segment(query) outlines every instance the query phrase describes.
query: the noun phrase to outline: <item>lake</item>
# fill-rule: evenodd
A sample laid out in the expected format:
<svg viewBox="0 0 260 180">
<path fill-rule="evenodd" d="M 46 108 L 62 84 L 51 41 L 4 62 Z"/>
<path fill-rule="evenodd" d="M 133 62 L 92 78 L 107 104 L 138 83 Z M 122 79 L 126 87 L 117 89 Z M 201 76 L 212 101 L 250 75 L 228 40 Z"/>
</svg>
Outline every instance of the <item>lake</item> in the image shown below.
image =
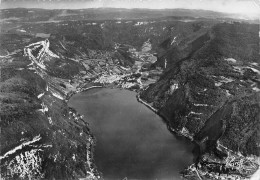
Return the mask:
<svg viewBox="0 0 260 180">
<path fill-rule="evenodd" d="M 84 115 L 84 119 L 89 123 L 91 132 L 95 137 L 97 141 L 95 148 L 94 157 L 95 163 L 99 171 L 102 172 L 104 179 L 113 180 L 117 179 L 121 180 L 127 177 L 127 179 L 144 179 L 173 180 L 181 179 L 179 172 L 189 165 L 193 163 L 193 159 L 192 150 L 194 146 L 190 141 L 184 138 L 178 137 L 169 132 L 166 125 L 158 115 L 136 100 L 136 93 L 126 90 L 103 88 L 96 88 L 83 92 L 79 93 L 71 97 L 69 101 L 69 106 L 75 108 L 80 114 Z"/>
</svg>

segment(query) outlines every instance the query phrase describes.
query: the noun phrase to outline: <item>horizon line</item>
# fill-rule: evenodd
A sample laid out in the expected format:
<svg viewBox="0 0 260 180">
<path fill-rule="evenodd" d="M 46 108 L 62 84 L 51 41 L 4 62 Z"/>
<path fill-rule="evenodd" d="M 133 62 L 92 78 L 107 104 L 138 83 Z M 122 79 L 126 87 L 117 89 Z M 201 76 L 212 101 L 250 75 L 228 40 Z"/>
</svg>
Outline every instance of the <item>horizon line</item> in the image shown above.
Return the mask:
<svg viewBox="0 0 260 180">
<path fill-rule="evenodd" d="M 250 19 L 257 20 L 259 20 L 260 18 L 260 11 L 257 13 L 253 13 L 249 15 L 237 12 L 225 12 L 221 11 L 204 9 L 180 8 L 145 8 L 139 7 L 141 8 L 135 7 L 135 8 L 117 7 L 98 7 L 80 8 L 66 8 L 60 7 L 62 8 L 56 8 L 32 7 L 14 7 L 2 8 L 0 5 L 0 10 L 4 10 L 19 9 L 29 9 L 48 10 L 79 10 L 98 9 L 112 9 L 121 10 L 119 9 L 126 10 L 151 10 L 155 11 L 172 10 L 179 10 L 196 11 L 200 11 L 211 12 L 220 14 L 225 15 L 242 15 L 248 17 L 250 17 Z"/>
</svg>

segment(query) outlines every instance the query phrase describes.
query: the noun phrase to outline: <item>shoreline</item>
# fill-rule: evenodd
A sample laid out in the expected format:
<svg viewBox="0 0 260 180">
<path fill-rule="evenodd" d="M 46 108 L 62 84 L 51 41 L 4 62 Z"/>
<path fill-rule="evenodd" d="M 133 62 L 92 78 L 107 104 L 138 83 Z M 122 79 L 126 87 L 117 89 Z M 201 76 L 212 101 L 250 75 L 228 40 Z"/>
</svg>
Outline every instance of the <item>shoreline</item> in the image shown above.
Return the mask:
<svg viewBox="0 0 260 180">
<path fill-rule="evenodd" d="M 211 178 L 224 179 L 228 177 L 229 178 L 238 178 L 237 180 L 249 180 L 250 178 L 248 179 L 248 175 L 246 178 L 243 174 L 236 175 L 220 173 L 222 174 L 217 175 L 217 173 L 208 172 L 208 170 L 204 170 L 195 166 L 195 163 L 192 164 L 187 167 L 187 168 L 180 172 L 180 176 L 181 176 L 186 179 L 190 179 L 187 177 L 191 176 L 189 177 L 195 176 L 197 179 L 202 180 L 202 179 L 210 177 Z M 149 104 L 140 98 L 140 91 L 136 94 L 137 101 L 141 103 L 161 117 L 165 122 L 167 125 L 168 130 L 175 135 L 182 136 L 199 145 L 193 138 L 193 135 L 189 133 L 187 129 L 185 127 L 180 131 L 178 131 L 168 125 L 169 120 L 159 113 L 158 114 L 158 110 L 153 107 Z M 258 167 L 255 172 L 250 175 L 252 176 L 260 170 L 260 166 L 258 162 L 256 161 L 260 158 L 256 156 L 244 156 L 239 152 L 235 152 L 229 149 L 223 145 L 218 141 L 217 140 L 217 145 L 218 149 L 222 152 L 226 151 L 230 156 L 234 158 L 233 160 L 235 161 L 240 158 L 240 162 L 248 160 L 252 163 L 256 163 L 254 164 L 259 166 Z M 187 171 L 194 174 L 191 175 L 183 173 L 183 172 Z M 214 163 L 214 159 L 210 159 L 213 160 Z M 220 163 L 218 162 L 216 161 L 216 163 Z M 236 167 L 236 165 L 233 166 Z"/>
<path fill-rule="evenodd" d="M 89 124 L 90 123 L 86 122 L 88 126 L 87 125 L 88 131 L 88 136 L 89 136 L 87 140 L 89 142 L 86 147 L 86 154 L 87 160 L 86 164 L 89 166 L 85 168 L 90 168 L 88 169 L 91 171 L 89 171 L 86 169 L 86 177 L 78 178 L 81 180 L 85 180 L 89 178 L 94 180 L 97 179 L 101 179 L 102 175 L 102 173 L 98 171 L 98 170 L 95 164 L 94 159 L 94 154 L 96 142 L 95 136 L 91 133 L 91 129 L 89 128 Z M 70 109 L 69 114 L 71 113 L 74 120 L 76 120 L 81 119 L 82 121 L 86 121 L 84 119 L 84 116 L 80 114 L 72 107 L 68 106 L 68 105 L 67 101 L 66 103 L 69 108 Z"/>
<path fill-rule="evenodd" d="M 91 129 L 89 127 L 89 122 L 86 120 L 84 120 L 84 115 L 79 114 L 75 108 L 68 106 L 68 102 L 69 100 L 72 96 L 85 91 L 96 88 L 103 88 L 103 86 L 90 86 L 90 87 L 79 89 L 81 90 L 72 91 L 67 94 L 64 99 L 64 100 L 69 108 L 73 111 L 70 112 L 74 114 L 73 115 L 74 119 L 79 118 L 84 121 L 88 124 L 89 133 L 89 137 L 88 142 L 89 140 L 89 145 L 87 145 L 86 152 L 88 168 L 91 170 L 89 171 L 86 170 L 86 173 L 87 171 L 86 177 L 79 178 L 79 180 L 94 179 L 92 180 L 99 179 L 103 179 L 102 174 L 103 173 L 99 171 L 95 163 L 94 159 L 94 155 L 96 143 L 96 139 L 94 135 L 94 134 L 91 133 Z"/>
<path fill-rule="evenodd" d="M 182 129 L 184 130 L 178 131 L 174 129 L 169 126 L 169 122 L 166 117 L 165 117 L 161 114 L 159 112 L 156 108 L 153 107 L 142 99 L 140 97 L 140 93 L 141 92 L 137 93 L 136 97 L 138 102 L 144 105 L 155 113 L 162 118 L 165 123 L 166 123 L 168 130 L 176 135 L 184 137 L 192 141 L 193 142 L 194 142 L 193 135 L 188 132 L 189 131 Z"/>
<path fill-rule="evenodd" d="M 65 94 L 65 98 L 64 98 L 67 103 L 71 97 L 76 94 L 89 90 L 95 88 L 102 88 L 105 86 L 91 86 L 87 88 L 83 88 L 79 90 L 69 92 L 66 96 Z"/>
</svg>

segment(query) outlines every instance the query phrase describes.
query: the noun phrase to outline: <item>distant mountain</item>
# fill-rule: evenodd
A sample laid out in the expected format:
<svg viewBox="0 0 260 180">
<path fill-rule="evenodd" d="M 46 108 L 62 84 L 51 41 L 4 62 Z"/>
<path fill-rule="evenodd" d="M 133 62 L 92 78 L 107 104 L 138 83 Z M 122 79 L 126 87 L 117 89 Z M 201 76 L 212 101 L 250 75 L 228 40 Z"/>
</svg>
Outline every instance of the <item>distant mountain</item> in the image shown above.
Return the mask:
<svg viewBox="0 0 260 180">
<path fill-rule="evenodd" d="M 231 21 L 236 19 L 256 23 L 258 22 L 258 17 L 253 18 L 238 14 L 233 14 L 211 11 L 206 10 L 178 9 L 131 9 L 109 8 L 95 8 L 74 10 L 68 9 L 51 9 L 53 10 L 40 9 L 12 8 L 14 9 L 0 9 L 0 15 L 1 19 L 17 18 L 21 21 L 29 22 L 42 21 L 58 21 L 73 20 L 71 21 L 80 20 L 106 20 L 119 19 L 123 20 L 140 19 L 155 19 L 169 17 L 174 17 L 178 19 L 198 19 L 203 18 L 210 19 L 229 20 Z"/>
</svg>

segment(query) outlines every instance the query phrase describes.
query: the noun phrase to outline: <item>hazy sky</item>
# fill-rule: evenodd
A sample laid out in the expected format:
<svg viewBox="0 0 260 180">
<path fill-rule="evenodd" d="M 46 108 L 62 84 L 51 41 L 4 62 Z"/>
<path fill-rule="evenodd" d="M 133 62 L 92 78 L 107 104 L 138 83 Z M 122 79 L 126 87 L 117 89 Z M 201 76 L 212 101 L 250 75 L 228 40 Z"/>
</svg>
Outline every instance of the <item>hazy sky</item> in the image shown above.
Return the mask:
<svg viewBox="0 0 260 180">
<path fill-rule="evenodd" d="M 26 7 L 41 8 L 45 8 L 50 9 L 57 8 L 79 9 L 88 8 L 111 7 L 120 8 L 149 8 L 153 9 L 174 8 L 199 9 L 211 10 L 223 12 L 237 13 L 241 13 L 249 15 L 252 14 L 260 14 L 260 0 L 0 0 L 1 4 L 1 8 Z"/>
</svg>

